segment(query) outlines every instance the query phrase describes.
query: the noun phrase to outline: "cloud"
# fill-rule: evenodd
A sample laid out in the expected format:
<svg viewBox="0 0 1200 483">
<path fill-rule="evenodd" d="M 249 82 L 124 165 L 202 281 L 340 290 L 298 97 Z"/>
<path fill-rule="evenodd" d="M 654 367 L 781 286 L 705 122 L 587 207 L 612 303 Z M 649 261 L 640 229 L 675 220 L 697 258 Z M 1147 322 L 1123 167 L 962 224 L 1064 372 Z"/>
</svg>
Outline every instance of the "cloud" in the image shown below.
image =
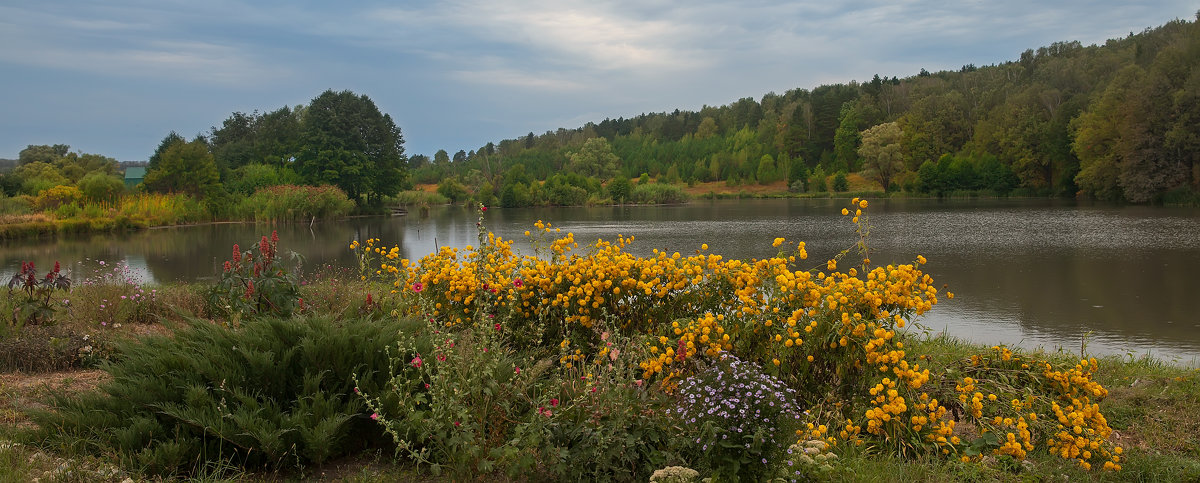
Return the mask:
<svg viewBox="0 0 1200 483">
<path fill-rule="evenodd" d="M 252 85 L 274 81 L 288 74 L 288 70 L 254 55 L 249 48 L 223 42 L 172 35 L 159 28 L 152 29 L 147 22 L 50 14 L 10 8 L 0 10 L 9 19 L 0 30 L 0 62 L 78 72 L 90 75 L 144 79 L 163 79 L 201 84 Z"/>
<path fill-rule="evenodd" d="M 467 70 L 455 71 L 451 73 L 452 77 L 464 83 L 494 85 L 506 86 L 529 89 L 548 90 L 561 92 L 578 91 L 588 88 L 586 84 L 567 79 L 553 78 L 512 69 L 490 69 L 488 70 Z"/>
</svg>

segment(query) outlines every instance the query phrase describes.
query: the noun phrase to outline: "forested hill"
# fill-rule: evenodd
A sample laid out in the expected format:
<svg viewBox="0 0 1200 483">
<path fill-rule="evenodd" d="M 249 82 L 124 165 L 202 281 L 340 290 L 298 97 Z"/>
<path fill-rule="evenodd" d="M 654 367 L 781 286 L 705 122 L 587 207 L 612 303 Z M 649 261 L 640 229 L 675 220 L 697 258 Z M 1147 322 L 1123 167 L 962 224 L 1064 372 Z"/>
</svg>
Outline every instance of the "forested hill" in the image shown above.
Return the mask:
<svg viewBox="0 0 1200 483">
<path fill-rule="evenodd" d="M 1074 196 L 1141 202 L 1194 196 L 1200 183 L 1200 24 L 1178 20 L 1100 45 L 1061 42 L 1021 53 L 1018 60 L 987 66 L 966 65 L 957 71 L 925 72 L 906 78 L 882 78 L 766 94 L 761 99 L 745 98 L 724 106 L 614 119 L 492 143 L 473 151 L 412 157 L 410 164 L 416 183 L 456 182 L 482 199 L 504 195 L 505 189 L 538 189 L 534 180 L 554 180 L 557 172 L 579 174 L 558 180 L 592 191 L 605 179 L 636 177 L 644 173 L 662 182 L 724 181 L 730 185 L 787 181 L 792 190 L 823 190 L 826 176 L 839 172 L 861 172 L 887 189 L 934 193 L 974 190 L 1036 195 Z"/>
</svg>

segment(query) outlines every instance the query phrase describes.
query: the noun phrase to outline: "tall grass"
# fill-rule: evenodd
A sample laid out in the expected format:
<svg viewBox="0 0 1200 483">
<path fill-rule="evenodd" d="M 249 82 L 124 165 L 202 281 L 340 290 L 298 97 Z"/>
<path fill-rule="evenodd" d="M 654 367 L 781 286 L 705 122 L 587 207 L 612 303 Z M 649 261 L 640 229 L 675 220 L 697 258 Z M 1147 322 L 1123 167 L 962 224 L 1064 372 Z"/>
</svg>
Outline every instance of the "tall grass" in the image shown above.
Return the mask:
<svg viewBox="0 0 1200 483">
<path fill-rule="evenodd" d="M 123 217 L 129 220 L 135 225 L 150 226 L 169 225 L 201 221 L 207 218 L 203 206 L 190 196 L 183 194 L 143 193 L 122 198 L 116 205 L 117 217 Z"/>
<path fill-rule="evenodd" d="M 354 203 L 350 201 L 344 191 L 336 187 L 327 185 L 321 186 L 278 185 L 260 189 L 241 203 L 236 212 L 242 217 L 259 221 L 291 222 L 342 217 L 348 215 L 354 207 Z"/>
</svg>

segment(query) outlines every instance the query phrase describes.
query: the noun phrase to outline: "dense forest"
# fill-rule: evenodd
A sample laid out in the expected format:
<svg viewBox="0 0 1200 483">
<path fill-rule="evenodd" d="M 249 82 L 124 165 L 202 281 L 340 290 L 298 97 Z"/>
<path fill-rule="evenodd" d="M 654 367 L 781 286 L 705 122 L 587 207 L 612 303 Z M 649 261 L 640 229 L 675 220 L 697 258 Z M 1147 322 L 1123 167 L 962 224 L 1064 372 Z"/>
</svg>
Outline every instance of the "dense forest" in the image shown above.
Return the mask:
<svg viewBox="0 0 1200 483">
<path fill-rule="evenodd" d="M 440 183 L 439 191 L 452 198 L 467 196 L 513 205 L 568 202 L 591 196 L 619 200 L 629 187 L 622 181 L 643 176 L 668 184 L 722 181 L 730 185 L 769 184 L 786 180 L 790 191 L 826 191 L 840 173 L 861 173 L 885 190 L 942 195 L 966 191 L 1010 195 L 1063 196 L 1143 203 L 1194 199 L 1200 179 L 1200 24 L 1178 19 L 1157 28 L 1090 46 L 1065 41 L 1021 53 L 1017 60 L 991 66 L 964 65 L 959 71 L 922 72 L 909 78 L 882 78 L 766 94 L 761 99 L 743 98 L 725 106 L 637 115 L 490 143 L 475 150 L 412 156 L 409 163 L 415 183 Z M 615 193 L 604 188 L 618 179 Z"/>
</svg>

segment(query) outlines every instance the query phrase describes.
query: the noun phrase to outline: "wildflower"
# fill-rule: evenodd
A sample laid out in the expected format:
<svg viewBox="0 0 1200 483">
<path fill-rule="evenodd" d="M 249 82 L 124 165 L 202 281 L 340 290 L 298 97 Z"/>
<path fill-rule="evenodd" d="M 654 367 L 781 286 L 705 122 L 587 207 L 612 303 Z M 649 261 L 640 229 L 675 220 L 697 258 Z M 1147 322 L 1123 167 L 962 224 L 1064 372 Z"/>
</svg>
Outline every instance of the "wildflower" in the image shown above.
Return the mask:
<svg viewBox="0 0 1200 483">
<path fill-rule="evenodd" d="M 455 427 L 460 427 L 461 423 L 458 421 L 454 421 L 454 423 L 453 423 Z"/>
<path fill-rule="evenodd" d="M 232 261 L 235 263 L 240 263 L 241 259 L 241 254 L 239 245 L 235 243 L 232 250 L 233 254 L 232 255 Z M 104 261 L 100 261 L 100 265 L 104 265 Z"/>
<path fill-rule="evenodd" d="M 373 420 L 377 420 L 379 419 L 379 415 L 376 413 L 372 413 L 371 418 Z"/>
<path fill-rule="evenodd" d="M 500 323 L 496 323 L 494 324 L 494 328 L 496 331 L 500 331 L 501 329 L 501 325 Z"/>
<path fill-rule="evenodd" d="M 841 214 L 844 216 L 848 215 L 849 213 L 848 209 L 844 208 L 841 210 Z"/>
<path fill-rule="evenodd" d="M 486 212 L 488 208 L 486 206 L 482 206 L 482 204 L 480 208 L 482 210 L 480 211 Z"/>
<path fill-rule="evenodd" d="M 778 247 L 786 240 L 782 237 L 778 237 L 773 240 L 772 246 L 774 247 Z"/>
<path fill-rule="evenodd" d="M 420 293 L 423 289 L 423 284 L 419 282 L 415 282 L 412 286 L 412 289 L 416 292 Z"/>
<path fill-rule="evenodd" d="M 422 367 L 423 363 L 422 358 L 421 360 L 420 356 L 415 356 L 410 362 L 414 367 L 418 368 Z"/>
<path fill-rule="evenodd" d="M 557 407 L 559 404 L 559 400 L 556 398 L 552 398 L 550 401 L 551 408 L 552 407 Z"/>
<path fill-rule="evenodd" d="M 520 374 L 521 370 L 519 367 L 514 367 L 515 374 Z"/>
<path fill-rule="evenodd" d="M 516 279 L 513 281 L 513 285 L 518 288 L 519 288 L 523 286 L 523 283 L 521 279 Z"/>
</svg>

